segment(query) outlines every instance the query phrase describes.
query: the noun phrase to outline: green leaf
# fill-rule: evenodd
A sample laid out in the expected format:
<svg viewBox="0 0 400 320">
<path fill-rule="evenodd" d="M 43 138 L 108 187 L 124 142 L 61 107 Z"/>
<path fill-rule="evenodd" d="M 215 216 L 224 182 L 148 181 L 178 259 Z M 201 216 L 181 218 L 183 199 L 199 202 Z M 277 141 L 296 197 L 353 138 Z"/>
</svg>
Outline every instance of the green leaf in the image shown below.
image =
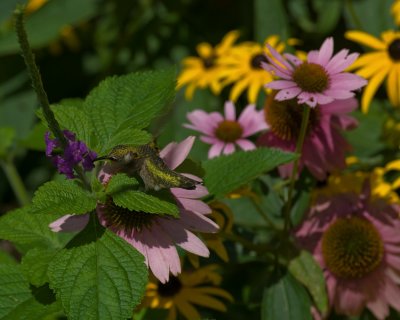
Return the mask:
<svg viewBox="0 0 400 320">
<path fill-rule="evenodd" d="M 32 214 L 29 207 L 25 207 L 9 212 L 0 218 L 0 239 L 8 240 L 16 244 L 26 245 L 29 244 L 33 247 L 49 248 L 60 248 L 63 244 L 58 235 L 50 230 L 48 225 L 55 220 L 54 216 L 43 214 Z"/>
<path fill-rule="evenodd" d="M 288 272 L 286 275 L 279 279 L 272 285 L 264 290 L 261 309 L 261 320 L 290 320 L 294 319 L 299 320 L 311 320 L 311 303 L 309 297 L 305 288 L 298 283 Z"/>
<path fill-rule="evenodd" d="M 393 4 L 393 0 L 363 0 L 361 1 L 346 1 L 345 11 L 347 20 L 349 22 L 350 28 L 357 29 L 361 29 L 366 32 L 376 36 L 379 36 L 383 31 L 397 28 L 396 27 L 393 18 L 390 12 L 391 5 Z M 360 22 L 361 26 L 360 27 L 354 18 L 354 14 Z"/>
<path fill-rule="evenodd" d="M 10 264 L 14 265 L 18 263 L 17 262 L 15 258 L 8 252 L 6 252 L 2 250 L 0 250 L 0 264 Z"/>
<path fill-rule="evenodd" d="M 117 130 L 116 134 L 111 137 L 106 144 L 102 145 L 101 146 L 99 151 L 106 153 L 110 151 L 114 147 L 118 145 L 130 145 L 137 146 L 146 144 L 150 142 L 152 138 L 150 134 L 145 131 L 138 129 L 128 127 L 128 128 Z"/>
<path fill-rule="evenodd" d="M 43 47 L 53 40 L 57 39 L 62 28 L 68 25 L 72 25 L 89 18 L 95 14 L 97 6 L 95 0 L 87 0 L 83 1 L 77 0 L 53 0 L 47 2 L 43 7 L 33 13 L 27 18 L 26 27 L 30 45 L 34 49 Z M 10 31 L 0 36 L 0 55 L 19 53 L 20 49 L 15 32 L 12 27 Z M 20 3 L 25 1 L 19 1 Z"/>
<path fill-rule="evenodd" d="M 87 117 L 85 113 L 82 109 L 72 105 L 56 105 L 52 107 L 52 109 L 55 115 L 56 119 L 60 124 L 62 128 L 71 131 L 76 134 L 77 140 L 85 142 L 91 149 L 92 145 L 90 139 L 93 131 L 95 131 L 91 128 L 91 124 Z"/>
<path fill-rule="evenodd" d="M 27 253 L 22 259 L 21 263 L 23 272 L 30 283 L 38 287 L 43 285 L 49 281 L 47 274 L 49 264 L 54 258 L 58 250 L 52 250 L 46 249 L 34 248 Z"/>
<path fill-rule="evenodd" d="M 323 271 L 319 265 L 315 260 L 312 255 L 312 254 L 307 251 L 302 250 L 299 255 L 290 261 L 288 268 L 291 274 L 308 289 L 310 293 L 314 300 L 315 304 L 322 315 L 326 315 L 328 311 L 328 299 Z"/>
<path fill-rule="evenodd" d="M 78 319 L 125 319 L 131 316 L 133 310 L 140 302 L 144 292 L 147 281 L 147 269 L 145 265 L 143 256 L 125 241 L 109 231 L 105 231 L 97 241 L 81 246 L 63 250 L 56 255 L 49 268 L 50 285 L 55 290 L 58 297 L 62 302 L 65 311 L 69 319 L 73 320 Z"/>
<path fill-rule="evenodd" d="M 31 293 L 29 289 L 29 283 L 25 278 L 19 266 L 7 265 L 0 265 L 0 318 L 2 318 L 25 301 L 31 298 Z"/>
<path fill-rule="evenodd" d="M 256 31 L 256 40 L 262 44 L 268 35 L 276 34 L 281 36 L 283 39 L 287 39 L 289 37 L 288 18 L 284 8 L 284 3 L 280 0 L 255 0 L 254 5 L 255 23 L 254 28 Z"/>
<path fill-rule="evenodd" d="M 170 69 L 151 72 L 135 73 L 117 77 L 117 76 L 108 78 L 99 84 L 100 85 L 91 91 L 84 104 L 85 109 L 95 131 L 95 135 L 101 145 L 109 145 L 110 141 L 120 128 L 129 128 L 142 129 L 149 125 L 151 120 L 161 112 L 165 105 L 171 102 L 174 96 L 175 84 L 175 69 L 171 68 Z"/>
<path fill-rule="evenodd" d="M 17 139 L 25 138 L 30 132 L 35 120 L 35 111 L 37 104 L 36 96 L 33 90 L 27 90 L 13 95 L 8 97 L 0 102 L 0 126 L 13 127 L 15 130 Z"/>
<path fill-rule="evenodd" d="M 81 214 L 89 212 L 96 208 L 96 199 L 87 191 L 80 187 L 77 183 L 72 180 L 65 180 L 61 181 L 51 181 L 46 183 L 36 191 L 33 200 L 33 207 L 32 211 L 35 213 L 50 214 L 55 214 L 59 215 L 64 214 Z"/>
<path fill-rule="evenodd" d="M 133 189 L 137 188 L 138 184 L 139 184 L 137 180 L 132 177 L 128 177 L 126 174 L 120 173 L 113 176 L 107 185 L 107 194 L 111 195 L 115 193 L 120 192 L 127 189 Z"/>
<path fill-rule="evenodd" d="M 222 196 L 249 182 L 265 172 L 271 170 L 279 165 L 292 161 L 297 157 L 295 154 L 283 152 L 277 149 L 261 148 L 251 151 L 239 151 L 229 155 L 225 155 L 203 162 L 203 168 L 205 169 L 206 173 L 204 180 L 207 187 L 210 193 L 218 196 Z"/>
<path fill-rule="evenodd" d="M 139 191 L 133 190 L 124 190 L 126 191 L 113 194 L 112 197 L 115 204 L 121 207 L 131 210 L 141 212 L 171 215 L 178 218 L 179 212 L 178 207 L 173 203 L 169 201 L 160 199 L 160 198 Z"/>
<path fill-rule="evenodd" d="M 47 302 L 43 305 L 40 301 L 41 299 L 40 295 L 42 290 L 31 291 L 29 284 L 22 272 L 20 266 L 16 265 L 0 265 L 0 318 L 6 320 L 22 319 L 39 320 L 46 319 L 46 317 L 56 313 L 60 310 L 60 306 L 56 303 Z"/>
<path fill-rule="evenodd" d="M 332 0 L 328 2 L 323 0 L 315 0 L 311 1 L 311 8 L 310 6 L 310 2 L 305 0 L 291 0 L 288 4 L 292 16 L 295 17 L 298 24 L 305 32 L 323 35 L 330 33 L 336 26 L 341 16 L 343 2 L 340 0 Z"/>
<path fill-rule="evenodd" d="M 15 130 L 14 128 L 6 127 L 0 127 L 0 158 L 5 158 L 8 154 L 9 149 L 11 146 L 14 140 L 15 134 Z"/>
<path fill-rule="evenodd" d="M 48 129 L 42 124 L 44 123 L 38 122 L 33 128 L 26 138 L 19 141 L 18 144 L 23 147 L 34 150 L 39 151 L 45 151 L 46 147 L 44 138 L 45 134 Z"/>
</svg>

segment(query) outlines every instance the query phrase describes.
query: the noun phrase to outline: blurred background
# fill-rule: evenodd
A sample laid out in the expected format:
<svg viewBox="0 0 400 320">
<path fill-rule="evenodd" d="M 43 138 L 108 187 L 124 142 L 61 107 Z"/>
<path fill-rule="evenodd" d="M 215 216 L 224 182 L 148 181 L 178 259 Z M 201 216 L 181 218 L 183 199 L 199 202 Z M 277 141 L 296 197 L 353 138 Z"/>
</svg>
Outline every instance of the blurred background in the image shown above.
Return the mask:
<svg viewBox="0 0 400 320">
<path fill-rule="evenodd" d="M 215 46 L 231 30 L 240 30 L 240 41 L 255 41 L 262 44 L 267 36 L 277 34 L 283 39 L 294 38 L 299 39 L 299 50 L 317 49 L 328 35 L 335 38 L 335 52 L 344 47 L 360 52 L 364 49 L 344 39 L 344 31 L 354 29 L 361 29 L 376 36 L 386 29 L 396 29 L 390 10 L 393 0 L 251 0 L 245 1 L 233 0 L 33 0 L 27 2 L 26 25 L 30 41 L 40 68 L 50 103 L 56 103 L 64 99 L 84 98 L 100 81 L 109 76 L 144 70 L 164 68 L 177 65 L 178 74 L 184 57 L 196 55 L 196 46 L 203 41 Z M 39 106 L 34 92 L 31 87 L 13 27 L 12 13 L 19 0 L 0 0 L 0 215 L 19 206 L 6 175 L 18 173 L 30 193 L 55 175 L 55 170 L 44 154 L 44 129 L 35 114 Z M 161 146 L 173 140 L 181 139 L 192 133 L 182 127 L 187 112 L 195 108 L 201 108 L 207 110 L 220 109 L 228 95 L 224 90 L 218 98 L 206 90 L 198 90 L 191 101 L 186 101 L 181 89 L 169 111 L 155 123 L 151 129 Z M 386 95 L 380 90 L 368 116 L 350 138 L 357 156 L 373 158 L 383 148 L 379 130 L 370 133 L 372 127 L 382 128 L 386 115 L 379 111 L 379 98 Z M 252 315 L 252 309 L 259 307 L 243 302 L 237 302 L 230 312 L 222 317 L 229 319 L 242 319 Z M 228 290 L 233 293 L 246 285 L 255 288 L 262 279 L 250 276 L 235 280 L 237 285 Z M 208 146 L 197 143 L 192 155 L 199 160 L 206 159 Z M 262 274 L 263 264 L 250 265 L 255 275 Z M 227 275 L 245 274 L 248 269 L 238 270 L 229 269 Z M 2 148 L 2 144 L 8 146 L 12 138 L 12 148 Z M 236 268 L 249 268 L 248 264 L 241 264 Z M 263 106 L 262 96 L 258 102 L 258 108 Z M 242 98 L 238 103 L 243 107 L 246 101 Z"/>
</svg>

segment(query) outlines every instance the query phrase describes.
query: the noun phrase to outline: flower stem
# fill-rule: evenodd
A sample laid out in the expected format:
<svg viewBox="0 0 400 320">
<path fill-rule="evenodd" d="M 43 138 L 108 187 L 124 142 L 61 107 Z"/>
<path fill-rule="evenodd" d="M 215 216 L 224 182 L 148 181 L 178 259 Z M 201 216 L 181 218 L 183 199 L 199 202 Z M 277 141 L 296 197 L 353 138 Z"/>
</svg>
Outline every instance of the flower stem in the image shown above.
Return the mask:
<svg viewBox="0 0 400 320">
<path fill-rule="evenodd" d="M 14 12 L 16 33 L 17 33 L 18 39 L 24 60 L 28 70 L 29 75 L 31 79 L 33 87 L 35 91 L 39 102 L 43 110 L 43 113 L 50 130 L 51 130 L 55 137 L 59 139 L 63 148 L 64 149 L 67 144 L 66 138 L 64 136 L 58 123 L 55 118 L 54 114 L 51 109 L 49 103 L 47 95 L 44 89 L 42 79 L 38 68 L 35 62 L 35 59 L 28 41 L 27 34 L 24 25 L 24 6 L 18 5 Z"/>
<path fill-rule="evenodd" d="M 285 217 L 284 230 L 287 231 L 291 226 L 291 214 L 293 193 L 295 184 L 297 177 L 299 162 L 302 154 L 302 150 L 307 130 L 310 112 L 310 107 L 304 105 L 302 117 L 301 129 L 299 135 L 296 146 L 295 153 L 298 154 L 298 158 L 294 162 L 293 168 L 290 180 L 290 184 L 289 188 L 287 205 L 285 209 Z"/>
<path fill-rule="evenodd" d="M 270 218 L 266 212 L 264 212 L 264 211 L 256 200 L 255 198 L 249 197 L 252 203 L 256 210 L 268 225 L 272 228 L 276 230 L 278 230 L 278 228 L 275 224 Z"/>
<path fill-rule="evenodd" d="M 14 164 L 11 160 L 1 160 L 0 164 L 3 169 L 16 196 L 18 201 L 21 206 L 28 205 L 30 202 L 30 198 L 28 194 L 20 176 Z"/>
</svg>

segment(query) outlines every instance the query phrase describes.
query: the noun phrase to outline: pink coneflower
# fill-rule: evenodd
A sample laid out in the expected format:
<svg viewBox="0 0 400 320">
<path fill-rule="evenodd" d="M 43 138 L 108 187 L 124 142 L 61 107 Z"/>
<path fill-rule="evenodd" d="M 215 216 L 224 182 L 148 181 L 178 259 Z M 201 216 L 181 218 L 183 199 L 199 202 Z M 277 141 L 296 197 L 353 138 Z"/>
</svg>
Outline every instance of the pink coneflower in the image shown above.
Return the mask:
<svg viewBox="0 0 400 320">
<path fill-rule="evenodd" d="M 311 108 L 307 131 L 299 164 L 299 173 L 305 166 L 318 180 L 324 180 L 328 172 L 345 168 L 345 158 L 346 152 L 352 148 L 341 135 L 341 130 L 347 130 L 352 129 L 357 126 L 357 120 L 347 115 L 357 107 L 357 102 L 355 98 L 345 100 L 340 100 L 329 103 L 320 108 Z M 303 108 L 308 106 L 299 105 L 295 99 L 280 101 L 275 100 L 276 92 L 272 92 L 267 99 L 264 110 L 265 120 L 270 128 L 269 131 L 259 137 L 257 144 L 277 148 L 291 152 L 295 151 L 297 139 L 299 135 L 302 117 Z M 289 177 L 293 169 L 293 163 L 279 166 L 279 171 L 282 177 Z"/>
<path fill-rule="evenodd" d="M 252 135 L 262 130 L 267 129 L 267 126 L 264 120 L 263 111 L 257 111 L 254 104 L 248 105 L 243 111 L 236 121 L 236 112 L 234 104 L 230 101 L 227 101 L 224 106 L 225 116 L 217 112 L 207 113 L 201 110 L 196 110 L 192 112 L 188 113 L 187 117 L 191 124 L 183 124 L 187 128 L 195 130 L 204 134 L 200 137 L 201 141 L 212 145 L 207 156 L 211 158 L 218 156 L 222 153 L 225 154 L 232 154 L 235 150 L 235 144 L 244 150 L 251 150 L 257 147 L 247 138 Z"/>
<path fill-rule="evenodd" d="M 400 290 L 399 286 L 400 260 L 400 222 L 398 218 L 400 210 L 399 206 L 387 203 L 380 199 L 372 200 L 370 196 L 370 187 L 367 181 L 363 187 L 361 195 L 353 193 L 332 195 L 328 198 L 318 199 L 316 205 L 309 211 L 309 217 L 295 233 L 300 246 L 311 251 L 317 261 L 323 269 L 327 286 L 330 305 L 337 313 L 352 316 L 360 315 L 364 308 L 368 308 L 378 319 L 385 319 L 389 314 L 390 306 L 400 311 Z"/>
<path fill-rule="evenodd" d="M 145 256 L 146 263 L 156 277 L 163 283 L 168 281 L 170 272 L 175 276 L 181 272 L 180 260 L 175 245 L 197 255 L 205 257 L 209 256 L 209 250 L 197 236 L 190 231 L 212 233 L 218 231 L 218 226 L 204 215 L 211 213 L 211 209 L 200 199 L 209 193 L 203 185 L 197 185 L 195 190 L 188 190 L 177 188 L 170 189 L 176 200 L 179 210 L 180 218 L 175 218 L 140 212 L 134 212 L 116 205 L 110 197 L 104 204 L 97 205 L 97 213 L 101 224 L 114 232 L 129 243 Z M 174 169 L 182 163 L 187 156 L 194 142 L 194 137 L 190 137 L 180 143 L 173 143 L 168 145 L 160 152 L 160 156 L 170 168 Z M 50 228 L 54 231 L 81 231 L 87 223 L 89 218 L 88 214 L 79 216 L 69 215 L 65 216 L 50 224 Z M 112 177 L 113 165 L 106 165 L 100 173 L 100 180 L 104 185 Z M 200 180 L 199 178 L 190 175 L 191 178 Z"/>
<path fill-rule="evenodd" d="M 273 73 L 283 79 L 270 82 L 265 86 L 272 89 L 279 90 L 275 98 L 280 101 L 291 99 L 297 97 L 298 103 L 308 105 L 314 108 L 317 104 L 324 105 L 336 100 L 348 99 L 354 96 L 354 91 L 366 85 L 367 81 L 357 75 L 342 71 L 350 66 L 357 58 L 359 54 L 357 53 L 348 54 L 348 49 L 343 49 L 333 57 L 333 38 L 327 38 L 322 45 L 319 51 L 310 51 L 307 56 L 307 61 L 303 61 L 291 54 L 287 53 L 282 56 L 273 48 L 267 45 L 273 57 L 266 56 L 270 63 L 263 63 L 263 68 Z"/>
</svg>

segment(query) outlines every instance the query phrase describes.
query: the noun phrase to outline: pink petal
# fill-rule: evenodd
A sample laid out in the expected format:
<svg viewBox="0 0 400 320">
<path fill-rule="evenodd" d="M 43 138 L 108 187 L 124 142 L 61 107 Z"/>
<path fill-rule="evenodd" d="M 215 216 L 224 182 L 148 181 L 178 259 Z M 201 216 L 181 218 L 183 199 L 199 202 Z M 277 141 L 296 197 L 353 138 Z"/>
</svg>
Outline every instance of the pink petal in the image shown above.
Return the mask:
<svg viewBox="0 0 400 320">
<path fill-rule="evenodd" d="M 314 51 L 310 51 L 307 56 L 307 61 L 310 63 L 318 63 L 319 52 L 316 50 L 312 50 Z"/>
<path fill-rule="evenodd" d="M 303 63 L 303 61 L 298 58 L 298 57 L 294 55 L 289 53 L 285 53 L 284 56 L 286 59 L 290 61 L 293 65 L 297 66 Z"/>
<path fill-rule="evenodd" d="M 330 67 L 330 72 L 331 74 L 335 74 L 341 72 L 348 67 L 353 64 L 356 59 L 358 58 L 359 54 L 357 53 L 352 53 L 344 59 L 338 62 L 331 66 Z"/>
<path fill-rule="evenodd" d="M 389 313 L 389 308 L 387 303 L 379 296 L 381 295 L 376 295 L 374 300 L 368 300 L 367 305 L 368 309 L 372 312 L 377 319 L 386 319 Z"/>
<path fill-rule="evenodd" d="M 232 121 L 236 120 L 236 114 L 235 107 L 232 101 L 226 101 L 224 107 L 225 115 L 225 119 L 228 120 Z"/>
<path fill-rule="evenodd" d="M 314 93 L 305 92 L 301 92 L 297 97 L 299 105 L 300 104 L 306 104 L 310 106 L 310 107 L 314 107 L 317 105 L 317 101 L 316 96 Z"/>
<path fill-rule="evenodd" d="M 337 288 L 335 298 L 335 308 L 338 313 L 350 315 L 359 315 L 364 307 L 364 295 L 361 288 L 356 287 L 350 283 L 346 283 L 342 280 L 337 284 Z"/>
<path fill-rule="evenodd" d="M 203 214 L 208 214 L 212 212 L 211 208 L 204 202 L 199 200 L 193 199 L 182 198 L 178 198 L 177 201 L 181 204 L 183 208 L 187 210 L 192 211 Z"/>
<path fill-rule="evenodd" d="M 224 142 L 219 141 L 212 145 L 212 146 L 209 150 L 208 154 L 208 158 L 210 159 L 220 155 L 225 144 Z"/>
<path fill-rule="evenodd" d="M 184 228 L 179 224 L 179 220 L 168 220 L 164 219 L 161 223 L 163 229 L 169 234 L 176 244 L 187 251 L 191 252 L 200 256 L 207 257 L 209 256 L 209 251 L 202 241 L 192 233 Z"/>
<path fill-rule="evenodd" d="M 178 144 L 174 142 L 169 144 L 164 148 L 160 151 L 160 156 L 164 161 L 170 169 L 174 169 L 180 165 L 187 157 L 192 147 L 195 140 L 195 136 L 190 136 Z"/>
<path fill-rule="evenodd" d="M 343 99 L 348 99 L 353 97 L 354 95 L 354 93 L 348 90 L 334 89 L 328 89 L 324 91 L 324 94 L 340 100 Z"/>
<path fill-rule="evenodd" d="M 281 101 L 285 100 L 289 100 L 297 96 L 301 91 L 302 90 L 298 87 L 294 87 L 294 88 L 285 89 L 281 90 L 276 94 L 275 99 L 276 100 Z"/>
<path fill-rule="evenodd" d="M 294 81 L 280 80 L 275 80 L 277 81 L 273 81 L 266 84 L 265 87 L 272 89 L 278 90 L 291 88 L 296 87 L 297 87 L 297 85 Z"/>
<path fill-rule="evenodd" d="M 335 79 L 332 79 L 332 84 L 330 85 L 330 89 L 341 89 L 352 90 L 356 90 L 360 88 L 365 84 L 366 84 L 366 80 L 357 75 L 349 73 L 342 73 L 335 75 Z"/>
<path fill-rule="evenodd" d="M 277 52 L 273 47 L 268 44 L 266 44 L 266 46 L 269 50 L 273 57 L 289 70 L 293 70 L 293 67 Z M 273 59 L 271 59 L 267 54 L 267 59 L 268 59 L 270 63 L 276 64 Z"/>
<path fill-rule="evenodd" d="M 328 63 L 332 56 L 333 52 L 333 39 L 334 38 L 330 37 L 326 39 L 322 45 L 319 51 L 318 59 L 318 63 L 323 66 L 324 66 Z"/>
<path fill-rule="evenodd" d="M 173 195 L 178 198 L 182 198 L 195 199 L 201 198 L 209 194 L 207 188 L 201 185 L 196 185 L 196 187 L 194 190 L 190 190 L 179 188 L 171 188 L 170 190 Z"/>
<path fill-rule="evenodd" d="M 385 285 L 385 290 L 384 295 L 389 304 L 394 308 L 399 311 L 400 311 L 400 288 L 396 285 L 388 278 L 386 278 Z"/>
<path fill-rule="evenodd" d="M 207 114 L 207 113 L 202 110 L 195 110 L 187 114 L 187 117 L 191 124 L 185 124 L 184 126 L 190 129 L 191 129 L 204 133 L 208 135 L 213 136 L 215 128 L 216 128 L 218 122 L 223 120 L 222 114 L 221 116 L 220 114 L 220 119 L 218 120 L 218 116 L 214 114 L 212 115 Z"/>
<path fill-rule="evenodd" d="M 231 154 L 235 151 L 235 147 L 234 143 L 227 143 L 225 146 L 224 150 L 223 151 L 224 154 Z"/>
<path fill-rule="evenodd" d="M 329 103 L 333 101 L 334 99 L 332 97 L 324 95 L 325 94 L 316 93 L 315 95 L 317 100 L 317 104 L 322 105 L 328 104 Z"/>
<path fill-rule="evenodd" d="M 180 216 L 180 223 L 187 229 L 198 232 L 210 233 L 214 233 L 218 231 L 219 230 L 219 226 L 214 222 L 210 219 L 203 215 L 198 213 L 185 210 L 182 210 Z"/>
<path fill-rule="evenodd" d="M 335 55 L 334 56 L 325 67 L 326 70 L 331 74 L 333 73 L 332 70 L 336 70 L 338 66 L 344 62 L 342 61 L 346 61 L 346 57 L 349 51 L 347 49 L 343 49 Z"/>
<path fill-rule="evenodd" d="M 290 71 L 287 70 L 273 65 L 268 64 L 264 62 L 261 62 L 261 64 L 262 68 L 278 77 L 288 80 L 291 80 L 292 78 Z"/>
<path fill-rule="evenodd" d="M 236 141 L 236 144 L 239 145 L 240 148 L 247 151 L 247 150 L 251 150 L 256 149 L 256 147 L 254 143 L 249 140 L 245 139 L 240 139 Z"/>
<path fill-rule="evenodd" d="M 217 137 L 201 136 L 200 135 L 200 140 L 205 143 L 209 144 L 213 144 L 217 142 L 218 141 L 219 141 Z"/>
<path fill-rule="evenodd" d="M 49 224 L 49 228 L 54 232 L 71 232 L 80 231 L 84 229 L 87 224 L 89 220 L 89 214 L 73 215 L 67 214 Z"/>
<path fill-rule="evenodd" d="M 340 114 L 340 115 L 349 113 L 353 111 L 357 108 L 358 104 L 357 100 L 353 98 L 349 98 L 351 99 L 341 100 L 336 100 L 330 103 L 325 105 L 321 108 L 321 112 L 325 114 Z"/>
</svg>

